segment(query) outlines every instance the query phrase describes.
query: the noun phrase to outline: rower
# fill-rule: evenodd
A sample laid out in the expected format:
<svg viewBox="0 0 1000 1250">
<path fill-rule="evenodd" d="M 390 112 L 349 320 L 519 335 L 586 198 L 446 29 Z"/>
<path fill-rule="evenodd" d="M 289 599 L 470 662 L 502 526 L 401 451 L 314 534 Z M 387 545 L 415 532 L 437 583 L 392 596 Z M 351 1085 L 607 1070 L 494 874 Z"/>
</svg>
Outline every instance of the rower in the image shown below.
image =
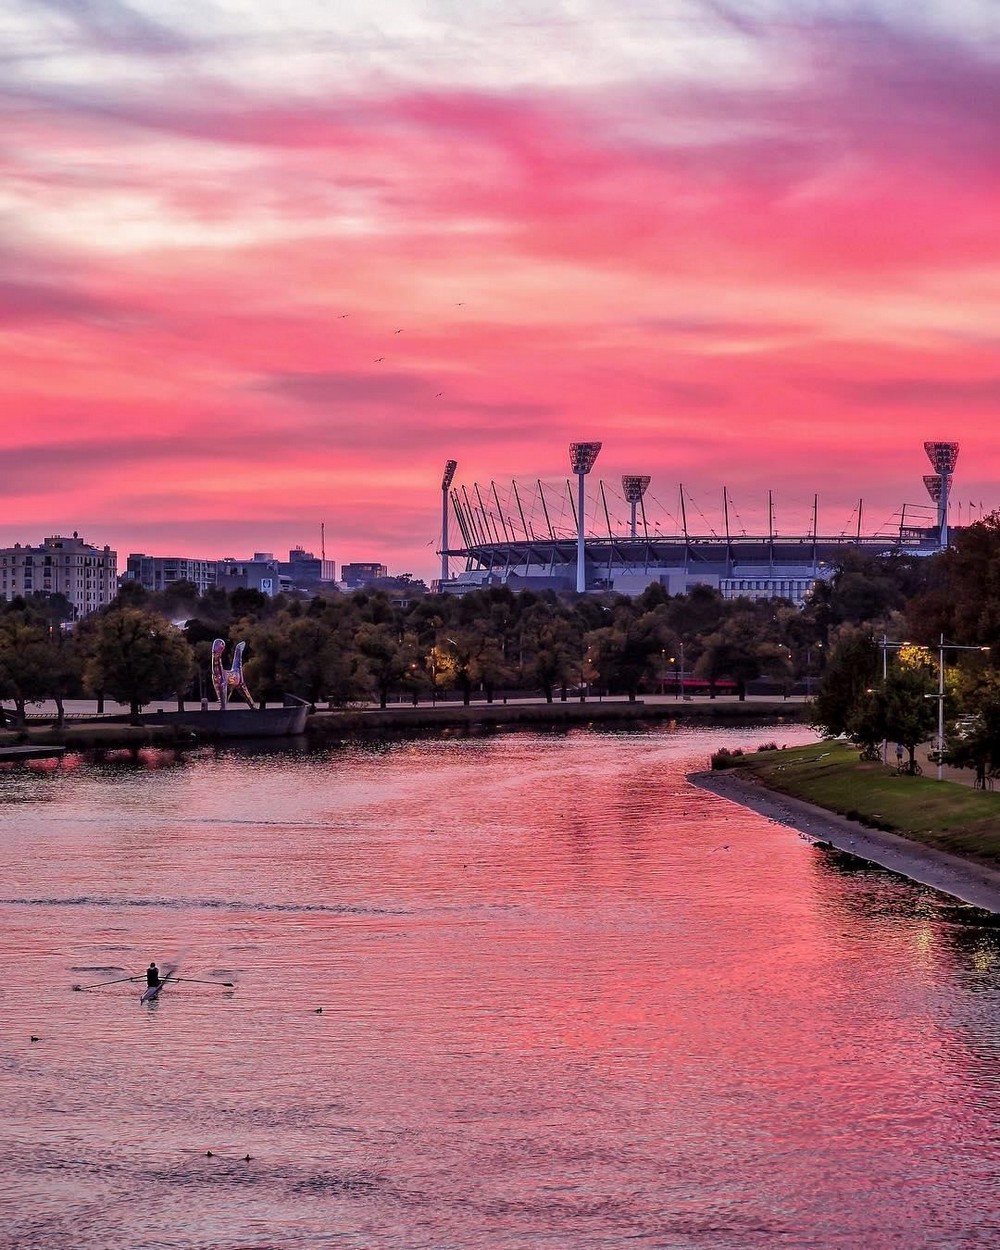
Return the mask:
<svg viewBox="0 0 1000 1250">
<path fill-rule="evenodd" d="M 149 966 L 146 972 L 146 977 L 147 987 L 152 988 L 159 986 L 160 982 L 159 971 L 155 962 L 156 961 L 152 961 Z"/>
</svg>

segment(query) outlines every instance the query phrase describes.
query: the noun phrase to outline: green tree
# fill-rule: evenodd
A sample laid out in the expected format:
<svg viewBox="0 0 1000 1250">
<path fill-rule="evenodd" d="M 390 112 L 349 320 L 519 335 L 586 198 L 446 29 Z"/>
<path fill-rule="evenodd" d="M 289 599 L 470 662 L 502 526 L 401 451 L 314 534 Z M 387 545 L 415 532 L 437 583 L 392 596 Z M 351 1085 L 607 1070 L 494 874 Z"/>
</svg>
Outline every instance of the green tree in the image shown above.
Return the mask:
<svg viewBox="0 0 1000 1250">
<path fill-rule="evenodd" d="M 825 669 L 816 696 L 811 705 L 812 724 L 827 733 L 836 736 L 851 732 L 852 721 L 878 681 L 881 661 L 876 639 L 871 632 L 852 628 L 843 631 L 833 641 Z"/>
<path fill-rule="evenodd" d="M 187 688 L 193 672 L 192 652 L 182 633 L 161 616 L 137 607 L 110 610 L 100 618 L 89 644 L 90 649 L 84 669 L 84 683 L 90 691 L 103 693 L 129 706 L 132 724 L 138 724 L 141 707 L 152 700 L 169 697 Z"/>
<path fill-rule="evenodd" d="M 373 623 L 365 622 L 355 632 L 354 643 L 379 700 L 380 707 L 385 708 L 391 690 L 399 686 L 408 669 L 409 660 L 399 638 L 395 627 L 389 623 Z"/>
<path fill-rule="evenodd" d="M 966 645 L 1000 647 L 1000 512 L 995 512 L 982 520 L 957 532 L 949 549 L 934 557 L 932 563 L 940 579 L 909 602 L 905 611 L 914 636 L 927 645 L 936 645 L 942 633 L 949 642 Z"/>
<path fill-rule="evenodd" d="M 986 788 L 989 780 L 1000 774 L 1000 675 L 994 669 L 966 677 L 961 684 L 961 713 L 948 728 L 946 735 L 945 761 L 953 766 L 976 769 L 976 788 Z"/>
<path fill-rule="evenodd" d="M 900 665 L 891 669 L 887 677 L 874 691 L 873 699 L 880 722 L 880 739 L 893 740 L 902 744 L 908 751 L 908 772 L 915 772 L 915 747 L 930 738 L 937 723 L 937 707 L 933 695 L 933 683 L 927 669 L 921 666 L 905 667 Z"/>
<path fill-rule="evenodd" d="M 24 726 L 26 718 L 26 703 L 43 700 L 49 693 L 49 669 L 54 650 L 48 626 L 32 618 L 27 610 L 7 611 L 0 619 L 0 690 L 4 698 L 10 698 L 14 702 L 17 725 Z"/>
</svg>

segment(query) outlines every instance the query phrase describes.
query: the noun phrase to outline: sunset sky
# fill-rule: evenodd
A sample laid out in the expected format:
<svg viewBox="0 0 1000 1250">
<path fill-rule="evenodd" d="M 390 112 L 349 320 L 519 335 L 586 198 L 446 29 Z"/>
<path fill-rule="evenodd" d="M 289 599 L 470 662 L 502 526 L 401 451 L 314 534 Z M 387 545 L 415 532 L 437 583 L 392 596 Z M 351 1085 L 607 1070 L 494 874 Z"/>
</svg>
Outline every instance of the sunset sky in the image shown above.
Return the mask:
<svg viewBox="0 0 1000 1250">
<path fill-rule="evenodd" d="M 693 528 L 718 527 L 724 486 L 746 528 L 766 528 L 767 491 L 773 489 L 778 530 L 805 529 L 818 491 L 821 531 L 841 532 L 863 496 L 866 530 L 889 526 L 903 504 L 926 505 L 924 438 L 961 441 L 954 502 L 1000 506 L 1000 7 L 995 0 L 434 0 L 0 0 L 2 77 L 0 293 L 4 545 L 72 531 L 127 552 L 215 557 L 304 545 L 338 561 L 381 559 L 394 571 L 436 574 L 443 461 L 458 459 L 458 482 L 565 481 L 571 439 L 604 441 L 595 473 L 620 492 L 621 473 L 651 473 L 650 510 L 674 515 L 683 482 Z"/>
</svg>

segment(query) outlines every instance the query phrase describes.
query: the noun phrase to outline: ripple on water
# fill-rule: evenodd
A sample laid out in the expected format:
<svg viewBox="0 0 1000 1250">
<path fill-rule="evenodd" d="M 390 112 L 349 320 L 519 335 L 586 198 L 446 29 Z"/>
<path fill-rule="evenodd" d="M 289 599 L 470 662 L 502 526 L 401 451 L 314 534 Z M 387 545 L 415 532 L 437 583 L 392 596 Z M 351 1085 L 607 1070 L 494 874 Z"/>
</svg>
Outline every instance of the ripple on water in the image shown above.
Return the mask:
<svg viewBox="0 0 1000 1250">
<path fill-rule="evenodd" d="M 995 1131 L 1000 1106 L 1000 931 L 981 916 L 892 874 L 818 851 L 785 823 L 770 821 L 685 784 L 718 743 L 752 748 L 775 729 L 655 730 L 414 741 L 312 755 L 208 752 L 161 767 L 81 761 L 71 773 L 2 780 L 16 795 L 0 837 L 0 1066 L 5 1088 L 0 1133 L 0 1205 L 16 1213 L 2 1245 L 100 1250 L 132 1244 L 153 1250 L 281 1246 L 571 1248 L 623 1246 L 786 1247 L 981 1246 L 994 1228 Z M 72 981 L 127 974 L 171 957 L 192 977 L 236 981 L 236 989 L 173 983 L 150 1010 L 131 984 L 73 995 Z"/>
</svg>

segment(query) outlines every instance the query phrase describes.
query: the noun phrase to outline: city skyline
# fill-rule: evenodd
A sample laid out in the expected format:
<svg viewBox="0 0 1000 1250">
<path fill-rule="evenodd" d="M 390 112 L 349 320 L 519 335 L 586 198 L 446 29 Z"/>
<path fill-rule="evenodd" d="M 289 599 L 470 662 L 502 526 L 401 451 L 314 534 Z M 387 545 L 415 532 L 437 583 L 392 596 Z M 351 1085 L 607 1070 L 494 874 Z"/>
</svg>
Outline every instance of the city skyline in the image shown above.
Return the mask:
<svg viewBox="0 0 1000 1250">
<path fill-rule="evenodd" d="M 848 4 L 836 0 L 675 3 L 627 10 L 606 0 L 462 9 L 376 0 L 360 15 L 294 0 L 277 11 L 252 0 L 179 11 L 162 0 L 62 8 L 26 0 L 6 4 L 4 245 L 0 250 L 0 351 L 6 496 L 0 546 L 74 532 L 115 550 L 218 558 L 300 546 L 341 562 L 374 559 L 427 579 L 437 575 L 441 464 L 454 456 L 461 482 L 569 477 L 568 443 L 602 440 L 595 478 L 649 473 L 664 500 L 683 485 L 718 511 L 723 489 L 759 515 L 768 491 L 802 517 L 818 492 L 821 512 L 842 529 L 861 496 L 874 528 L 905 504 L 926 506 L 924 439 L 960 441 L 954 503 L 996 506 L 1000 207 L 1000 15 L 988 1 Z"/>
</svg>

